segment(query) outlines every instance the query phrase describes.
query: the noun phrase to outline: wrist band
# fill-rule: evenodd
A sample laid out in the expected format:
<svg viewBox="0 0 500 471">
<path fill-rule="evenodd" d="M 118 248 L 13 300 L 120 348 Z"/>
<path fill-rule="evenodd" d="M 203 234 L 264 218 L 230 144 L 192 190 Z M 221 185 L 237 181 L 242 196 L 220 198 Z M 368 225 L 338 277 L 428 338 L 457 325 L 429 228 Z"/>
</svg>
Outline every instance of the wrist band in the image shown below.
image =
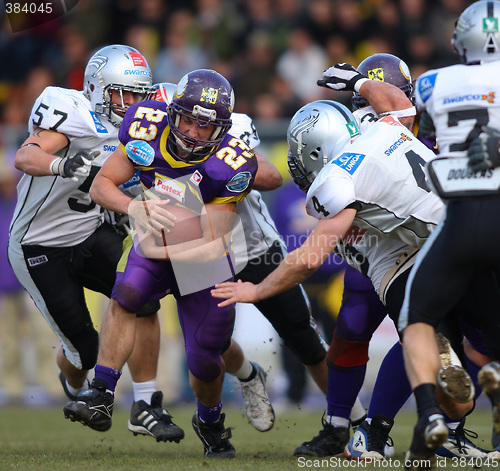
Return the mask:
<svg viewBox="0 0 500 471">
<path fill-rule="evenodd" d="M 50 165 L 50 171 L 52 175 L 60 175 L 59 169 L 59 165 L 60 163 L 63 159 L 59 157 L 53 160 Z"/>
<path fill-rule="evenodd" d="M 364 83 L 370 79 L 367 78 L 362 78 L 357 81 L 356 82 L 353 87 L 356 92 L 360 93 L 359 90 L 363 83 Z"/>
</svg>

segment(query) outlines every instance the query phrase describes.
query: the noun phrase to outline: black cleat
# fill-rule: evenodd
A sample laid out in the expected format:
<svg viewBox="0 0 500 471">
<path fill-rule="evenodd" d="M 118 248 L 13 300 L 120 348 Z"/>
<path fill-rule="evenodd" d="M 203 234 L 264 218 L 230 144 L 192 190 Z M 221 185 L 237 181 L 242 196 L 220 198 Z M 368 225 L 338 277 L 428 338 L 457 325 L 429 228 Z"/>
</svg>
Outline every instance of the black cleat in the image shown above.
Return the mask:
<svg viewBox="0 0 500 471">
<path fill-rule="evenodd" d="M 436 463 L 436 450 L 442 446 L 448 439 L 448 428 L 442 415 L 438 413 L 434 413 L 427 417 L 423 417 L 419 419 L 414 429 L 414 434 L 410 448 L 406 455 L 404 464 L 406 469 L 416 470 L 425 469 L 431 469 L 435 467 Z"/>
<path fill-rule="evenodd" d="M 82 391 L 78 395 L 75 401 L 69 402 L 63 409 L 65 417 L 73 421 L 77 421 L 97 431 L 103 432 L 109 430 L 112 424 L 112 414 L 114 403 L 114 394 L 106 390 L 108 382 L 94 378 L 90 388 Z"/>
<path fill-rule="evenodd" d="M 194 430 L 203 443 L 205 456 L 209 458 L 235 458 L 235 450 L 233 446 L 229 441 L 232 435 L 230 428 L 225 429 L 224 424 L 225 414 L 221 414 L 219 421 L 215 423 L 205 423 L 200 420 L 198 415 L 198 411 L 195 411 L 192 420 L 192 425 Z"/>
<path fill-rule="evenodd" d="M 312 456 L 316 456 L 320 457 L 325 456 L 334 456 L 343 453 L 345 447 L 349 440 L 349 427 L 336 427 L 329 424 L 322 418 L 323 429 L 319 433 L 318 435 L 308 442 L 305 442 L 294 450 L 294 455 Z"/>
<path fill-rule="evenodd" d="M 131 409 L 131 415 L 128 424 L 128 428 L 135 436 L 139 434 L 151 436 L 155 438 L 157 442 L 173 441 L 178 443 L 183 439 L 185 435 L 183 430 L 172 422 L 172 416 L 162 407 L 163 393 L 157 390 L 151 397 L 151 406 L 142 400 L 134 402 Z"/>
</svg>

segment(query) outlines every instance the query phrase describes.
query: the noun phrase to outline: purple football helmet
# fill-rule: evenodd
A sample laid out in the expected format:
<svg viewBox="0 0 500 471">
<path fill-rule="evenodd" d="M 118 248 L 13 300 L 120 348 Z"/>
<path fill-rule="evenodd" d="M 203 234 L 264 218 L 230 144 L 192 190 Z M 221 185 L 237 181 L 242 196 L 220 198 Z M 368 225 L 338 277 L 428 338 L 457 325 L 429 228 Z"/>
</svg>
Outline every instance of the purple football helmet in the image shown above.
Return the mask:
<svg viewBox="0 0 500 471">
<path fill-rule="evenodd" d="M 405 93 L 412 102 L 414 102 L 414 88 L 409 68 L 405 62 L 396 56 L 385 53 L 378 53 L 370 56 L 362 61 L 357 68 L 358 71 L 372 80 L 376 80 L 386 82 L 398 87 Z M 368 100 L 356 91 L 353 95 L 352 102 L 353 109 L 357 109 L 365 107 L 369 105 Z"/>
<path fill-rule="evenodd" d="M 234 93 L 230 84 L 223 76 L 213 70 L 199 69 L 186 74 L 179 82 L 171 102 L 167 110 L 167 116 L 170 132 L 167 141 L 167 148 L 170 154 L 183 161 L 194 162 L 202 160 L 212 153 L 224 138 L 232 125 L 231 116 L 234 106 Z M 194 138 L 181 131 L 178 126 L 183 116 L 195 120 L 200 127 L 205 127 L 209 125 L 214 125 L 214 130 L 208 141 Z"/>
</svg>

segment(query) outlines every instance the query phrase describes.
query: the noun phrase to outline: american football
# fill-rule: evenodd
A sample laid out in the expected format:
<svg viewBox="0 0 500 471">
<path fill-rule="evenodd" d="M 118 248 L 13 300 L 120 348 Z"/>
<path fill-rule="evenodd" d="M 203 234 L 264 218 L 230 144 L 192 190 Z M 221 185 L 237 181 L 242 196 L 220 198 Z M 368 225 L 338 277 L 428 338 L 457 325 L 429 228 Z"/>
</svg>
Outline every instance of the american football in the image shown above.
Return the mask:
<svg viewBox="0 0 500 471">
<path fill-rule="evenodd" d="M 170 232 L 162 231 L 162 237 L 156 241 L 164 246 L 177 244 L 197 239 L 202 237 L 202 231 L 199 217 L 190 210 L 184 207 L 175 205 L 168 205 L 168 211 L 174 215 L 177 219 L 174 227 L 170 228 Z"/>
</svg>

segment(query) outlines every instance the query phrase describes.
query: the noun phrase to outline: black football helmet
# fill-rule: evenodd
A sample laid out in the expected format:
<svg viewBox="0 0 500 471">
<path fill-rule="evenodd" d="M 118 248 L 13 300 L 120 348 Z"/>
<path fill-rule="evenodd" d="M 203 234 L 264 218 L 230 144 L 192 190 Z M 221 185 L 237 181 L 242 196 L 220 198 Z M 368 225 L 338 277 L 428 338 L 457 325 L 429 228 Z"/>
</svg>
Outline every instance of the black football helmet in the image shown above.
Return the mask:
<svg viewBox="0 0 500 471">
<path fill-rule="evenodd" d="M 167 148 L 170 154 L 179 159 L 188 162 L 194 162 L 202 160 L 212 153 L 224 138 L 232 125 L 231 116 L 234 106 L 234 92 L 228 81 L 221 75 L 213 70 L 199 69 L 185 75 L 178 84 L 170 104 L 167 109 L 167 116 L 170 132 L 167 141 Z M 195 120 L 199 126 L 205 127 L 211 124 L 215 126 L 214 131 L 208 140 L 195 139 L 182 132 L 179 128 L 180 119 L 183 115 Z"/>
<path fill-rule="evenodd" d="M 359 72 L 365 75 L 370 79 L 386 82 L 396 86 L 406 93 L 409 99 L 414 103 L 414 87 L 409 69 L 406 63 L 398 57 L 391 54 L 383 53 L 378 53 L 370 56 L 362 61 L 357 68 Z M 352 105 L 355 110 L 369 105 L 368 100 L 356 91 L 352 99 Z"/>
</svg>

